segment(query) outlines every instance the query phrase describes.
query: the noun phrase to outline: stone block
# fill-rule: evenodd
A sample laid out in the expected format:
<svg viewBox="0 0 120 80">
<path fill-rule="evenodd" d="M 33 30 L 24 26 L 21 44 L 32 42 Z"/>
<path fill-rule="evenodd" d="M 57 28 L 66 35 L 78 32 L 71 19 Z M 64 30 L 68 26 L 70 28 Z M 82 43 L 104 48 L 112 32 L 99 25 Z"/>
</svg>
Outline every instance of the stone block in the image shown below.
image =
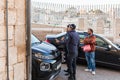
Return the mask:
<svg viewBox="0 0 120 80">
<path fill-rule="evenodd" d="M 0 41 L 0 58 L 3 57 L 7 56 L 6 55 L 6 41 Z"/>
<path fill-rule="evenodd" d="M 115 37 L 116 39 L 120 39 L 120 19 L 118 18 L 117 17 L 116 21 L 115 25 L 116 23 L 115 28 Z"/>
<path fill-rule="evenodd" d="M 84 19 L 79 19 L 79 23 L 78 21 L 79 25 L 78 29 L 80 30 L 84 30 L 85 26 Z"/>
<path fill-rule="evenodd" d="M 9 71 L 13 71 L 14 70 L 13 67 L 15 65 L 9 65 Z"/>
<path fill-rule="evenodd" d="M 5 5 L 5 0 L 0 0 L 0 9 L 4 9 Z"/>
<path fill-rule="evenodd" d="M 15 8 L 15 0 L 8 0 L 8 8 Z"/>
<path fill-rule="evenodd" d="M 9 65 L 13 65 L 13 64 L 17 63 L 17 48 L 15 47 L 9 47 Z"/>
<path fill-rule="evenodd" d="M 0 25 L 4 26 L 2 25 L 4 25 L 4 20 L 5 22 L 4 17 L 4 10 L 0 10 Z M 0 3 L 1 5 L 1 1 Z"/>
<path fill-rule="evenodd" d="M 24 45 L 26 42 L 25 43 L 26 39 L 26 38 L 25 34 L 26 36 L 25 30 L 25 26 L 24 25 L 22 26 L 16 26 L 15 29 L 15 46 L 18 46 L 16 47 Z"/>
<path fill-rule="evenodd" d="M 9 71 L 9 80 L 14 80 L 14 76 L 13 71 Z"/>
<path fill-rule="evenodd" d="M 24 61 L 25 63 L 26 57 L 26 49 L 25 45 L 22 45 L 17 47 L 18 55 L 18 62 Z"/>
<path fill-rule="evenodd" d="M 25 19 L 26 21 L 25 14 L 25 10 L 23 9 L 17 9 L 17 18 L 16 25 L 25 25 Z"/>
<path fill-rule="evenodd" d="M 6 38 L 6 30 L 5 26 L 0 26 L 0 41 L 7 39 Z"/>
<path fill-rule="evenodd" d="M 6 57 L 2 57 L 1 59 L 0 57 L 0 73 L 5 71 L 6 65 Z"/>
<path fill-rule="evenodd" d="M 9 26 L 8 29 L 8 39 L 11 40 L 13 39 L 14 30 L 13 26 Z"/>
<path fill-rule="evenodd" d="M 6 77 L 7 76 L 5 72 L 0 72 L 0 80 L 7 80 Z"/>
<path fill-rule="evenodd" d="M 25 30 L 25 26 L 16 26 L 15 29 L 15 46 L 17 47 L 18 55 L 18 62 L 24 61 L 25 59 L 25 57 L 26 53 L 25 55 L 26 51 L 26 44 L 25 40 L 26 42 Z"/>
<path fill-rule="evenodd" d="M 15 7 L 16 9 L 20 9 L 24 10 L 25 8 L 25 0 L 15 0 Z M 22 11 L 21 10 L 21 12 L 22 12 Z"/>
<path fill-rule="evenodd" d="M 99 34 L 103 34 L 104 32 L 103 27 L 104 29 L 104 20 L 102 19 L 98 19 L 97 22 L 97 33 Z"/>
<path fill-rule="evenodd" d="M 116 39 L 120 39 L 120 29 L 119 29 L 117 30 L 116 31 Z"/>
<path fill-rule="evenodd" d="M 15 25 L 16 21 L 16 9 L 9 9 L 8 14 L 9 12 L 8 17 L 8 25 L 11 26 Z"/>
<path fill-rule="evenodd" d="M 97 22 L 97 27 L 104 27 L 104 20 L 98 19 Z"/>
<path fill-rule="evenodd" d="M 20 63 L 18 63 L 14 65 L 14 80 L 25 80 L 25 72 L 24 69 L 25 71 L 24 67 L 24 63 L 22 62 Z"/>
<path fill-rule="evenodd" d="M 9 47 L 15 46 L 15 41 L 14 36 L 12 40 L 9 40 Z"/>
<path fill-rule="evenodd" d="M 6 38 L 6 27 L 4 26 L 0 26 L 0 40 L 5 40 Z M 8 29 L 8 39 L 12 40 L 13 38 L 14 30 L 13 26 L 9 26 Z"/>
</svg>

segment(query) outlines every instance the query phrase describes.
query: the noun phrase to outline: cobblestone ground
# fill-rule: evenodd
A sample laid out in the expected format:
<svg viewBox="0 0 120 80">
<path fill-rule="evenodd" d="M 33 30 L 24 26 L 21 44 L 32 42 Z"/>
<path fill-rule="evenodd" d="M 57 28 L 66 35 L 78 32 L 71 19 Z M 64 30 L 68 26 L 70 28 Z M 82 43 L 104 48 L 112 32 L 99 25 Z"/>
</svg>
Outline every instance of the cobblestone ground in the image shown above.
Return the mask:
<svg viewBox="0 0 120 80">
<path fill-rule="evenodd" d="M 85 72 L 84 70 L 86 67 L 87 66 L 79 65 L 77 67 L 77 72 L 76 77 L 77 75 L 77 80 L 120 80 L 120 71 L 110 69 L 98 67 L 97 66 L 96 75 L 93 75 L 89 72 Z M 68 79 L 64 74 L 66 73 L 62 70 L 66 69 L 66 65 L 64 64 L 63 63 L 61 73 L 59 75 L 56 79 L 57 80 L 68 80 Z"/>
</svg>

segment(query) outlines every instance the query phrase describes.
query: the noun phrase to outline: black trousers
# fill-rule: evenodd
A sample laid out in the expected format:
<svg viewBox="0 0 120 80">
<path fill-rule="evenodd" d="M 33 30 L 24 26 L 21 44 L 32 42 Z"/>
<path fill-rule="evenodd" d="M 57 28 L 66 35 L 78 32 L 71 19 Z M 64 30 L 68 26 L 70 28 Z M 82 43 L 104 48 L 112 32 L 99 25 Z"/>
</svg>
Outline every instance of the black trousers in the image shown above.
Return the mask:
<svg viewBox="0 0 120 80">
<path fill-rule="evenodd" d="M 65 55 L 64 53 L 66 63 L 67 69 L 69 72 L 68 60 L 68 51 L 66 47 L 65 48 L 64 52 L 65 50 Z"/>
<path fill-rule="evenodd" d="M 75 76 L 76 72 L 76 59 L 77 57 L 73 55 L 69 55 L 68 53 L 67 59 L 69 72 L 71 76 Z M 72 53 L 70 54 L 74 54 L 76 53 Z"/>
</svg>

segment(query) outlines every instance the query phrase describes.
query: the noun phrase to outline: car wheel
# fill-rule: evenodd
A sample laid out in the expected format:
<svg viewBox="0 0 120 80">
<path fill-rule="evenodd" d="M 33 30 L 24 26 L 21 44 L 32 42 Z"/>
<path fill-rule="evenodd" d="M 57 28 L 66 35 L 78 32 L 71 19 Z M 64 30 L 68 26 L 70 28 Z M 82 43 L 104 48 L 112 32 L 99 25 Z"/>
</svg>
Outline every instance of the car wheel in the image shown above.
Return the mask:
<svg viewBox="0 0 120 80">
<path fill-rule="evenodd" d="M 32 65 L 32 80 L 37 80 L 36 68 L 33 60 Z"/>
</svg>

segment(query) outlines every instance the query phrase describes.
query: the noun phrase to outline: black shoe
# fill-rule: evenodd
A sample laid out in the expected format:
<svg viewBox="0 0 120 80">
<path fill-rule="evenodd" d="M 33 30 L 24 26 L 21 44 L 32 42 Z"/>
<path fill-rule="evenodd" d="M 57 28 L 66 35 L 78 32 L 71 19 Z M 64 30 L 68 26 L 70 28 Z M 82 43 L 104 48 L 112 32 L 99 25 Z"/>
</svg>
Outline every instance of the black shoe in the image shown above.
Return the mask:
<svg viewBox="0 0 120 80">
<path fill-rule="evenodd" d="M 67 73 L 66 72 L 65 76 L 69 76 L 71 74 Z"/>
<path fill-rule="evenodd" d="M 74 80 L 74 77 L 73 76 L 69 76 L 68 79 L 69 80 Z"/>
<path fill-rule="evenodd" d="M 68 70 L 64 70 L 64 72 L 70 72 Z"/>
<path fill-rule="evenodd" d="M 74 80 L 76 80 L 76 76 L 73 76 Z"/>
</svg>

